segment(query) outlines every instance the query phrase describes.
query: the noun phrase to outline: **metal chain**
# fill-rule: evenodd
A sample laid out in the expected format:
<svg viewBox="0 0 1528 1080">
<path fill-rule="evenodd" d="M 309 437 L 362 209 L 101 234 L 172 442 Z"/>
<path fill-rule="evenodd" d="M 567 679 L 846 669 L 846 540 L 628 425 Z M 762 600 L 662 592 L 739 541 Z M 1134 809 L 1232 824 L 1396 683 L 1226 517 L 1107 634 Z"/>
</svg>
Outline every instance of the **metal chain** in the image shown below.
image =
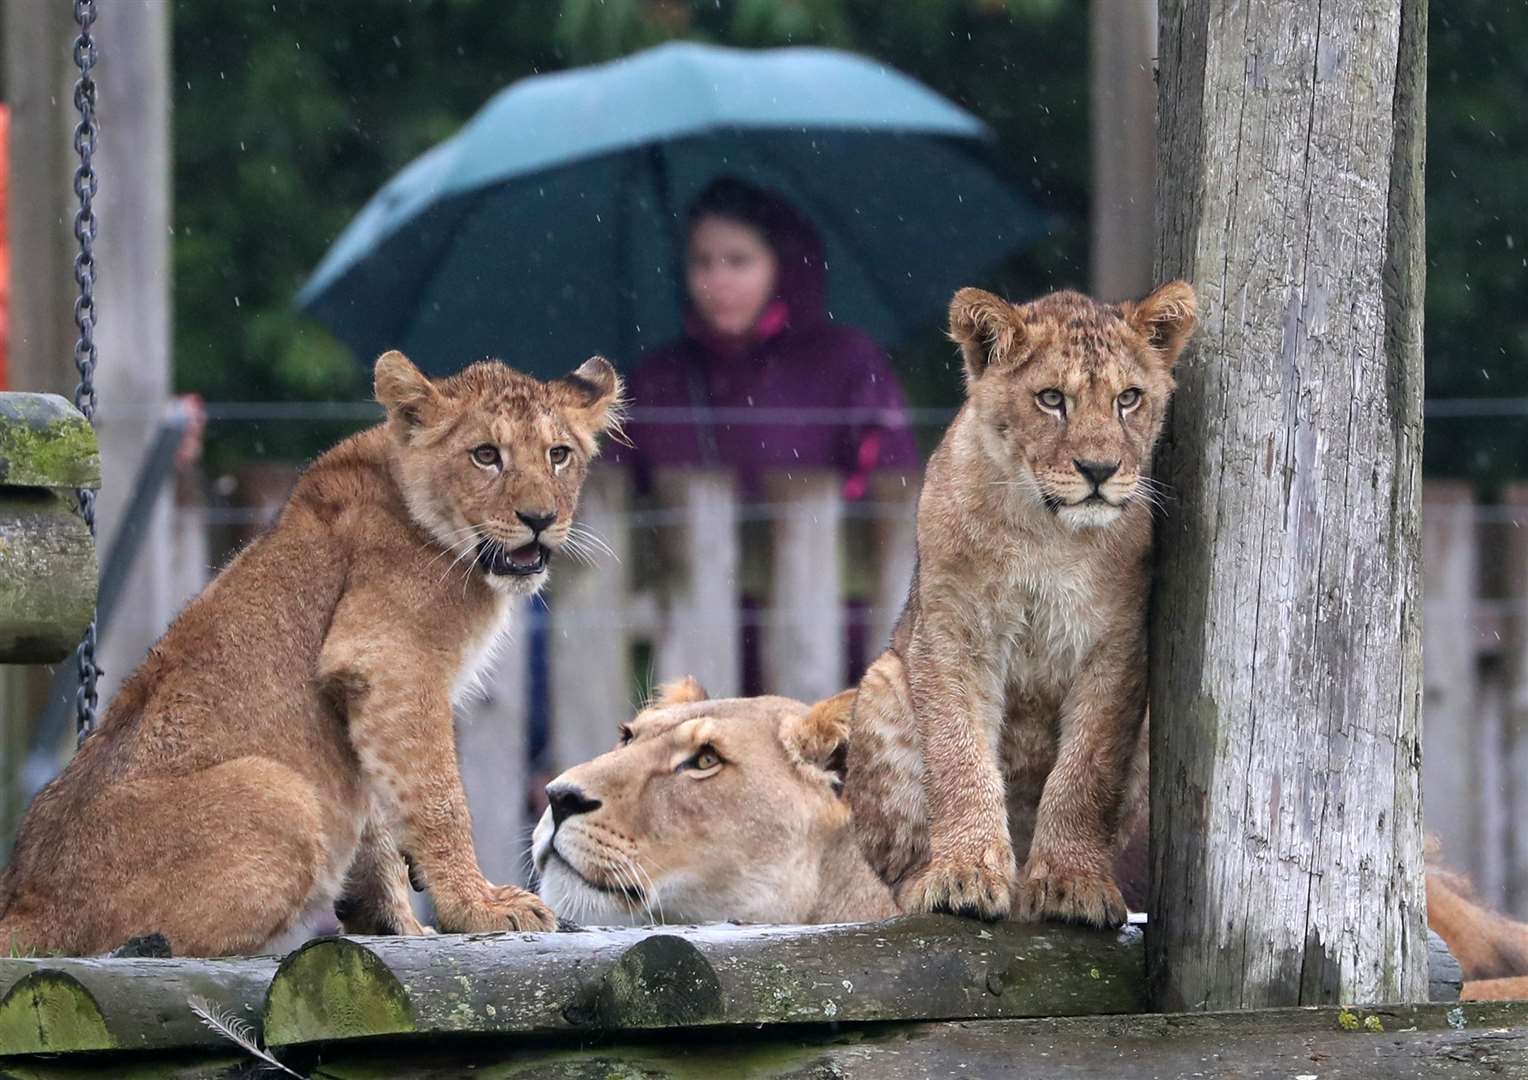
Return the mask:
<svg viewBox="0 0 1528 1080">
<path fill-rule="evenodd" d="M 94 295 L 96 265 L 93 247 L 98 227 L 92 203 L 97 191 L 97 177 L 92 165 L 97 135 L 95 110 L 97 89 L 91 74 L 97 59 L 97 48 L 91 30 L 96 18 L 96 0 L 74 0 L 74 18 L 80 30 L 72 51 L 79 76 L 74 89 L 74 102 L 79 118 L 72 141 L 80 163 L 74 175 L 74 189 L 79 206 L 73 225 L 79 248 L 74 264 L 74 276 L 79 289 L 73 315 L 79 332 L 73 355 L 80 378 L 74 397 L 76 406 L 93 425 L 97 402 L 94 378 L 97 356 L 94 334 L 96 314 Z M 95 660 L 97 625 L 94 615 L 77 651 L 79 682 L 76 699 L 77 741 L 81 745 L 95 726 L 98 701 L 97 682 L 100 673 Z M 94 490 L 77 490 L 80 512 L 94 538 L 96 533 Z"/>
</svg>

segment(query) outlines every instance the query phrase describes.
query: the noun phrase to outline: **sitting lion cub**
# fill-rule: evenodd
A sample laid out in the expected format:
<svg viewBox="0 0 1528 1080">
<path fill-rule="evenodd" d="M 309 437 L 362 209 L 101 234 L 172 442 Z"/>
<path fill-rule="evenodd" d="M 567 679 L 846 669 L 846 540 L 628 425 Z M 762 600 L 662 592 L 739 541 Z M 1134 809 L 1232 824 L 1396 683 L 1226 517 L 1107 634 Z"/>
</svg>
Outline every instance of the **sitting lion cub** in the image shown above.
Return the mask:
<svg viewBox="0 0 1528 1080">
<path fill-rule="evenodd" d="M 395 351 L 375 364 L 375 395 L 388 411 L 385 423 L 342 442 L 307 469 L 273 528 L 238 556 L 179 617 L 113 701 L 100 727 L 29 809 L 0 885 L 0 955 L 14 950 L 87 954 L 108 950 L 137 934 L 160 931 L 180 955 L 248 952 L 290 926 L 310 903 L 333 902 L 351 932 L 420 932 L 410 913 L 403 852 L 431 893 L 442 930 L 553 929 L 553 914 L 531 893 L 486 882 L 477 862 L 454 748 L 452 701 L 486 662 L 516 600 L 543 586 L 549 554 L 564 542 L 597 436 L 618 420 L 621 386 L 610 363 L 595 357 L 565 378 L 543 383 L 494 361 L 433 383 Z"/>
<path fill-rule="evenodd" d="M 856 703 L 848 789 L 864 851 L 908 912 L 948 910 L 997 919 L 1009 913 L 1117 926 L 1128 913 L 1111 873 L 1145 708 L 1146 630 L 1152 491 L 1146 472 L 1174 385 L 1171 369 L 1197 323 L 1195 296 L 1188 284 L 1172 281 L 1139 302 L 1107 305 L 1068 291 L 1016 306 L 975 288 L 958 291 L 950 308 L 950 333 L 964 355 L 969 398 L 930 460 L 918 511 L 917 570 L 890 648 L 866 671 Z"/>
</svg>

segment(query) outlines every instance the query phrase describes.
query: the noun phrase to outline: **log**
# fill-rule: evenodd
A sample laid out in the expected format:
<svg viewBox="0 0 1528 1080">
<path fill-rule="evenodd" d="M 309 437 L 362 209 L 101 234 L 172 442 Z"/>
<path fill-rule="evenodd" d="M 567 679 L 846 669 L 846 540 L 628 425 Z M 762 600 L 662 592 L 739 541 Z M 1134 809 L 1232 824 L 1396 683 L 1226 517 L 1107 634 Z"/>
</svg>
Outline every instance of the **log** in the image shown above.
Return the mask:
<svg viewBox="0 0 1528 1080">
<path fill-rule="evenodd" d="M 1428 988 L 1420 815 L 1421 593 L 1420 586 L 1422 199 L 1425 6 L 1422 0 L 1290 0 L 1284 4 L 1162 0 L 1159 44 L 1158 279 L 1185 277 L 1197 286 L 1204 319 L 1197 346 L 1178 366 L 1179 389 L 1156 472 L 1179 496 L 1160 532 L 1151 632 L 1152 980 L 1156 1005 L 1167 1011 L 1425 998 Z"/>
<path fill-rule="evenodd" d="M 42 488 L 0 488 L 0 663 L 55 663 L 67 658 L 79 642 L 94 613 L 97 594 L 98 569 L 95 543 L 76 508 L 73 496 L 65 491 Z"/>
<path fill-rule="evenodd" d="M 93 1000 L 114 1047 L 217 1047 L 219 1038 L 195 1019 L 186 1003 L 196 994 L 263 1029 L 267 1044 L 281 1046 L 410 1032 L 492 1034 L 578 1032 L 742 1024 L 794 1024 L 994 1016 L 1073 1015 L 1140 1011 L 1145 1005 L 1142 934 L 1137 926 L 1114 932 L 1012 923 L 986 924 L 946 917 L 920 917 L 844 926 L 711 926 L 579 931 L 555 934 L 444 935 L 410 938 L 319 938 L 284 958 L 196 959 L 37 958 L 0 959 L 0 1000 L 15 990 L 16 1002 L 0 1008 L 0 1019 L 32 1016 L 27 981 L 44 970 L 73 983 L 50 991 L 61 1001 Z M 101 1048 L 102 1036 L 51 1025 L 28 1041 L 0 1042 L 0 1056 L 45 1042 L 55 1050 Z"/>
<path fill-rule="evenodd" d="M 60 395 L 43 393 L 0 392 L 0 486 L 17 486 L 37 488 L 96 488 L 100 487 L 101 461 L 95 432 L 82 414 Z"/>
</svg>

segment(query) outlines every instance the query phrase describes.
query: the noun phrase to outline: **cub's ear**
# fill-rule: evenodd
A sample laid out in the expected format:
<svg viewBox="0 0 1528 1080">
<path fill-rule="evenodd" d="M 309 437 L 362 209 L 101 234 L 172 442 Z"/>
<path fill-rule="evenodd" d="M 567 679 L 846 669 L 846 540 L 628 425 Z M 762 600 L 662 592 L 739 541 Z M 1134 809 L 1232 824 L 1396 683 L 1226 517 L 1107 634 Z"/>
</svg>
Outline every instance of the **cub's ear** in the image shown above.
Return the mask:
<svg viewBox="0 0 1528 1080">
<path fill-rule="evenodd" d="M 613 365 L 602 356 L 592 356 L 574 371 L 555 382 L 564 391 L 568 407 L 592 435 L 606 433 L 618 441 L 625 442 L 622 426 L 625 411 L 624 386 Z"/>
<path fill-rule="evenodd" d="M 1180 279 L 1163 284 L 1142 300 L 1121 305 L 1121 311 L 1128 324 L 1145 339 L 1149 347 L 1155 351 L 1169 369 L 1174 365 L 1197 326 L 1197 300 L 1193 287 Z"/>
<path fill-rule="evenodd" d="M 828 774 L 835 793 L 841 793 L 845 782 L 853 705 L 857 691 L 850 689 L 818 703 L 804 714 L 789 714 L 782 720 L 779 734 L 787 754 L 796 764 Z"/>
<path fill-rule="evenodd" d="M 389 419 L 399 421 L 408 429 L 428 422 L 441 402 L 441 395 L 430 379 L 418 370 L 405 355 L 395 349 L 383 354 L 376 362 L 374 370 L 374 394 L 376 399 L 387 411 Z"/>
<path fill-rule="evenodd" d="M 959 345 L 963 355 L 968 381 L 975 381 L 991 367 L 1010 358 L 1024 337 L 1024 327 L 1012 305 L 991 293 L 972 287 L 965 287 L 954 294 L 949 311 L 949 337 Z"/>
<path fill-rule="evenodd" d="M 673 706 L 703 701 L 708 699 L 708 694 L 698 681 L 692 676 L 688 676 L 662 684 L 656 689 L 651 706 Z"/>
</svg>

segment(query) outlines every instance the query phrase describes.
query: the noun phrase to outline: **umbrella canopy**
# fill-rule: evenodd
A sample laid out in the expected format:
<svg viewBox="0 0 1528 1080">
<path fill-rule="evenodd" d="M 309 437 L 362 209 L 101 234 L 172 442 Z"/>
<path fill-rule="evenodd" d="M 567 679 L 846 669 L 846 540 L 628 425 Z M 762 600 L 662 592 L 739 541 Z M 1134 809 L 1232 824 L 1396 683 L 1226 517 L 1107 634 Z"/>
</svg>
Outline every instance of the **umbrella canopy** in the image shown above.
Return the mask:
<svg viewBox="0 0 1528 1080">
<path fill-rule="evenodd" d="M 677 42 L 604 65 L 523 79 L 496 95 L 458 133 L 415 160 L 388 183 L 341 234 L 296 300 L 366 360 L 389 348 L 401 348 L 428 370 L 444 374 L 482 356 L 496 356 L 533 373 L 562 372 L 573 359 L 598 352 L 624 363 L 680 329 L 683 207 L 716 176 L 728 174 L 780 192 L 807 214 L 822 233 L 830 281 L 829 312 L 891 344 L 941 310 L 954 288 L 1042 231 L 1041 215 L 1003 186 L 975 153 L 987 132 L 977 119 L 897 71 L 855 55 L 813 47 L 751 51 Z"/>
</svg>

